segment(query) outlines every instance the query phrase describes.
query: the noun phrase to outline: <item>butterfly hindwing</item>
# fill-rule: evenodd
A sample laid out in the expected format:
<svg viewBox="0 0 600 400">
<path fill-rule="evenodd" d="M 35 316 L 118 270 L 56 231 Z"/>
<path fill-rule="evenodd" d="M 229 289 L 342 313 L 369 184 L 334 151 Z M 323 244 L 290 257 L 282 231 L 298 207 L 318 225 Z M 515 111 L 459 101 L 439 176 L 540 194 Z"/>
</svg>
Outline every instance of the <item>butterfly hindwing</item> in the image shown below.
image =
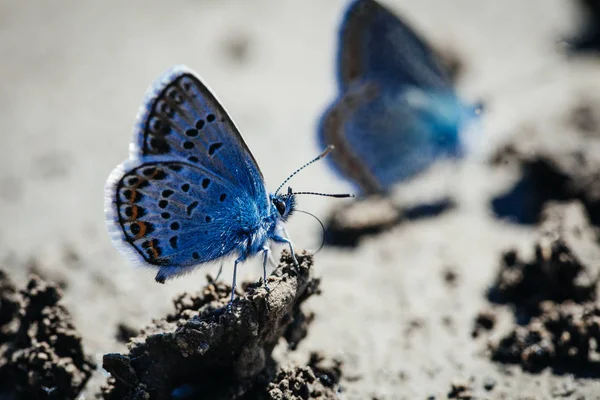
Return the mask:
<svg viewBox="0 0 600 400">
<path fill-rule="evenodd" d="M 427 45 L 398 17 L 374 0 L 354 0 L 348 8 L 340 29 L 338 57 L 338 82 L 341 92 L 353 83 L 368 80 L 384 81 L 391 85 L 410 85 L 437 90 L 451 90 L 452 83 L 441 63 Z"/>
<path fill-rule="evenodd" d="M 200 80 L 196 75 L 186 68 L 179 66 L 168 71 L 157 82 L 148 95 L 139 117 L 132 157 L 142 158 L 159 155 L 202 166 L 213 171 L 226 180 L 243 188 L 257 198 L 266 198 L 263 177 L 254 158 L 230 117 L 212 93 Z"/>
<path fill-rule="evenodd" d="M 216 259 L 229 253 L 247 237 L 240 234 L 251 225 L 246 222 L 260 220 L 259 210 L 250 206 L 254 200 L 244 191 L 204 168 L 175 161 L 149 161 L 130 166 L 114 186 L 114 236 L 135 250 L 134 260 L 150 266 L 170 269 L 169 275 L 185 272 L 193 266 Z M 241 222 L 240 215 L 244 215 L 245 224 Z"/>
</svg>

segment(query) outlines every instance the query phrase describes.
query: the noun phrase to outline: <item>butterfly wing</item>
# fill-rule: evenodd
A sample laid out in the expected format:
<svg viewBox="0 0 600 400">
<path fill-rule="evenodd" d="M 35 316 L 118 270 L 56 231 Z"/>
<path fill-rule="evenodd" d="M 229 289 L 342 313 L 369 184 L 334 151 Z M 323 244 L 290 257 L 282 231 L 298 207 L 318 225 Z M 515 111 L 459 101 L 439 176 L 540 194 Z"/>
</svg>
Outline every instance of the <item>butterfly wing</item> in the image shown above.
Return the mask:
<svg viewBox="0 0 600 400">
<path fill-rule="evenodd" d="M 191 70 L 183 66 L 176 66 L 165 73 L 150 90 L 139 115 L 130 156 L 134 159 L 138 158 L 143 159 L 155 156 L 164 156 L 196 165 L 200 165 L 216 173 L 232 183 L 245 189 L 256 198 L 263 197 L 267 199 L 263 176 L 253 156 L 235 125 L 219 102 L 212 93 Z"/>
<path fill-rule="evenodd" d="M 193 73 L 183 67 L 177 67 L 167 72 L 149 92 L 139 117 L 129 160 L 115 170 L 108 179 L 105 191 L 105 208 L 108 226 L 115 244 L 133 263 L 160 268 L 156 280 L 162 281 L 171 276 L 186 272 L 195 266 L 229 254 L 245 242 L 269 210 L 268 199 L 260 170 L 238 131 L 226 112 L 212 94 Z"/>
<path fill-rule="evenodd" d="M 434 90 L 453 90 L 451 81 L 442 65 L 430 48 L 414 33 L 412 29 L 397 16 L 373 0 L 354 0 L 348 8 L 340 28 L 337 65 L 339 89 L 343 92 L 353 83 L 368 80 L 376 80 L 398 85 L 411 85 Z"/>
<path fill-rule="evenodd" d="M 462 111 L 455 97 L 449 97 L 444 94 L 428 95 L 417 89 L 409 89 L 399 92 L 383 92 L 379 86 L 371 82 L 352 87 L 336 102 L 327 111 L 322 118 L 318 136 L 322 145 L 331 144 L 336 147 L 329 160 L 339 173 L 357 184 L 364 194 L 384 193 L 394 184 L 410 178 L 422 171 L 443 155 L 460 155 L 461 144 L 459 140 L 458 131 Z"/>
</svg>

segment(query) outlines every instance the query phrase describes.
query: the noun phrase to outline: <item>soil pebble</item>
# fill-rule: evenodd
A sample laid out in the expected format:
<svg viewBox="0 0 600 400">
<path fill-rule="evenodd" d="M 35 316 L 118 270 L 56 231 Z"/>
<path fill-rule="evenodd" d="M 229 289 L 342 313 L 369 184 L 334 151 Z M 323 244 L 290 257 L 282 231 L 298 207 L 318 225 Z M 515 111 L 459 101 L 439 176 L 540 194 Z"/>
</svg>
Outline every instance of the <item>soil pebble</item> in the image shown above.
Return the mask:
<svg viewBox="0 0 600 400">
<path fill-rule="evenodd" d="M 488 378 L 485 378 L 483 383 L 483 387 L 487 392 L 492 391 L 495 387 L 497 383 L 495 379 L 490 377 L 486 377 Z"/>
<path fill-rule="evenodd" d="M 576 302 L 587 302 L 596 300 L 596 288 L 600 273 L 600 266 L 597 262 L 600 257 L 597 229 L 590 225 L 585 211 L 580 202 L 575 201 L 565 204 L 551 203 L 544 209 L 539 239 L 535 245 L 535 254 L 532 260 L 522 260 L 516 250 L 507 251 L 502 255 L 501 267 L 495 282 L 487 294 L 491 302 L 505 304 L 513 304 L 516 308 L 517 316 L 524 324 L 530 317 L 540 314 L 539 306 L 542 301 L 549 300 L 560 303 L 569 300 Z"/>
<path fill-rule="evenodd" d="M 481 333 L 485 331 L 489 331 L 493 329 L 496 323 L 496 313 L 492 310 L 483 310 L 478 313 L 475 319 L 474 327 L 472 331 L 472 337 L 477 338 Z"/>
<path fill-rule="evenodd" d="M 120 342 L 125 344 L 129 342 L 130 339 L 138 335 L 139 333 L 136 329 L 127 324 L 128 323 L 119 323 L 117 327 L 117 331 L 115 335 L 115 339 Z"/>
<path fill-rule="evenodd" d="M 0 398 L 34 399 L 75 399 L 88 381 L 95 367 L 94 363 L 83 351 L 81 339 L 72 322 L 70 314 L 60 302 L 63 293 L 56 285 L 46 282 L 33 274 L 24 290 L 18 291 L 10 281 L 5 272 L 0 272 Z"/>
<path fill-rule="evenodd" d="M 442 273 L 443 279 L 447 286 L 451 288 L 455 288 L 458 284 L 459 277 L 458 274 L 455 269 L 451 267 L 447 267 Z"/>
<path fill-rule="evenodd" d="M 458 380 L 451 383 L 451 388 L 448 394 L 448 399 L 470 400 L 474 398 L 471 388 L 469 384 L 463 381 L 458 381 Z"/>
<path fill-rule="evenodd" d="M 323 385 L 330 388 L 334 388 L 339 384 L 342 374 L 342 362 L 335 359 L 328 359 L 325 355 L 315 352 L 310 354 L 308 366 L 312 369 Z"/>
<path fill-rule="evenodd" d="M 273 380 L 268 384 L 266 397 L 259 396 L 258 399 L 271 400 L 299 400 L 304 399 L 333 400 L 339 400 L 337 393 L 324 384 L 322 380 L 317 378 L 315 371 L 309 366 L 296 366 L 294 367 L 284 367 L 280 369 Z"/>
<path fill-rule="evenodd" d="M 112 375 L 103 389 L 103 395 L 106 400 L 123 399 L 192 399 L 201 393 L 203 398 L 220 399 L 264 398 L 269 399 L 324 399 L 335 398 L 335 391 L 321 382 L 339 380 L 339 373 L 330 375 L 317 367 L 317 359 L 312 360 L 313 367 L 288 367 L 279 369 L 271 354 L 281 337 L 292 338 L 291 347 L 305 336 L 308 318 L 301 309 L 301 304 L 312 295 L 318 292 L 319 280 L 311 278 L 312 257 L 305 253 L 298 255 L 299 269 L 295 267 L 288 252 L 284 251 L 279 265 L 268 279 L 269 292 L 261 283 L 243 285 L 245 293 L 234 301 L 231 313 L 225 311 L 231 290 L 227 284 L 210 281 L 199 294 L 184 294 L 175 299 L 175 312 L 153 323 L 130 342 L 128 354 L 105 354 L 102 366 Z"/>
</svg>

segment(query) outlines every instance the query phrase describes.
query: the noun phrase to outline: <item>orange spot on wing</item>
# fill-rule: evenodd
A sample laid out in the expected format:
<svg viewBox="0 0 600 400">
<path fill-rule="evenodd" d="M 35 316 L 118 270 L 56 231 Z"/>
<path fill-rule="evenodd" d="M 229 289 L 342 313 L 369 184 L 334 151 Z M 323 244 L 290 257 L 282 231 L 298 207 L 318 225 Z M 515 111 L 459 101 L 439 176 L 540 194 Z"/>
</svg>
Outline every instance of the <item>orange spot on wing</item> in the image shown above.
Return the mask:
<svg viewBox="0 0 600 400">
<path fill-rule="evenodd" d="M 135 187 L 134 187 L 132 188 L 131 189 L 131 194 L 129 199 L 128 199 L 130 203 L 134 203 L 135 201 L 136 196 L 137 192 Z"/>
<path fill-rule="evenodd" d="M 131 206 L 132 212 L 132 214 L 130 218 L 128 219 L 131 221 L 133 221 L 137 219 L 139 210 L 137 205 L 133 205 Z"/>
<path fill-rule="evenodd" d="M 138 224 L 140 229 L 139 232 L 135 235 L 134 240 L 137 240 L 145 236 L 147 229 L 147 225 L 145 222 L 141 221 L 137 221 L 137 225 Z"/>
<path fill-rule="evenodd" d="M 149 253 L 153 253 L 149 256 L 154 259 L 158 258 L 160 254 L 159 253 L 158 249 L 155 247 L 154 242 L 150 242 L 148 249 Z"/>
</svg>

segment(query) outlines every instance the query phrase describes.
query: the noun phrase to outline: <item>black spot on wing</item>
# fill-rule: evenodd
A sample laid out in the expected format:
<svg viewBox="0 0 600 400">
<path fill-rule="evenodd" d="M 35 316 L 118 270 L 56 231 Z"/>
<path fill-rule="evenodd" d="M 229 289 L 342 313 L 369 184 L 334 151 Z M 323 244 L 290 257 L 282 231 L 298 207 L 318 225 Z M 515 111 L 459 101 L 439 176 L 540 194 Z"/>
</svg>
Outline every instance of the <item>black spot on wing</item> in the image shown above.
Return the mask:
<svg viewBox="0 0 600 400">
<path fill-rule="evenodd" d="M 189 205 L 188 204 L 187 211 L 188 216 L 192 216 L 191 215 L 193 211 L 199 204 L 199 202 L 198 201 L 194 201 L 194 202 Z"/>
<path fill-rule="evenodd" d="M 194 137 L 198 136 L 198 132 L 199 133 L 197 129 L 189 129 L 184 133 L 189 137 Z"/>
<path fill-rule="evenodd" d="M 170 147 L 166 140 L 164 138 L 160 137 L 151 137 L 149 143 L 152 150 L 157 153 L 166 153 L 170 151 Z"/>
<path fill-rule="evenodd" d="M 130 226 L 130 230 L 133 235 L 137 235 L 139 233 L 141 229 L 139 224 L 137 223 L 132 223 Z"/>
<path fill-rule="evenodd" d="M 217 150 L 218 150 L 222 147 L 223 143 L 219 142 L 215 142 L 217 143 L 212 143 L 209 147 L 208 152 L 209 156 L 213 156 Z"/>
</svg>

